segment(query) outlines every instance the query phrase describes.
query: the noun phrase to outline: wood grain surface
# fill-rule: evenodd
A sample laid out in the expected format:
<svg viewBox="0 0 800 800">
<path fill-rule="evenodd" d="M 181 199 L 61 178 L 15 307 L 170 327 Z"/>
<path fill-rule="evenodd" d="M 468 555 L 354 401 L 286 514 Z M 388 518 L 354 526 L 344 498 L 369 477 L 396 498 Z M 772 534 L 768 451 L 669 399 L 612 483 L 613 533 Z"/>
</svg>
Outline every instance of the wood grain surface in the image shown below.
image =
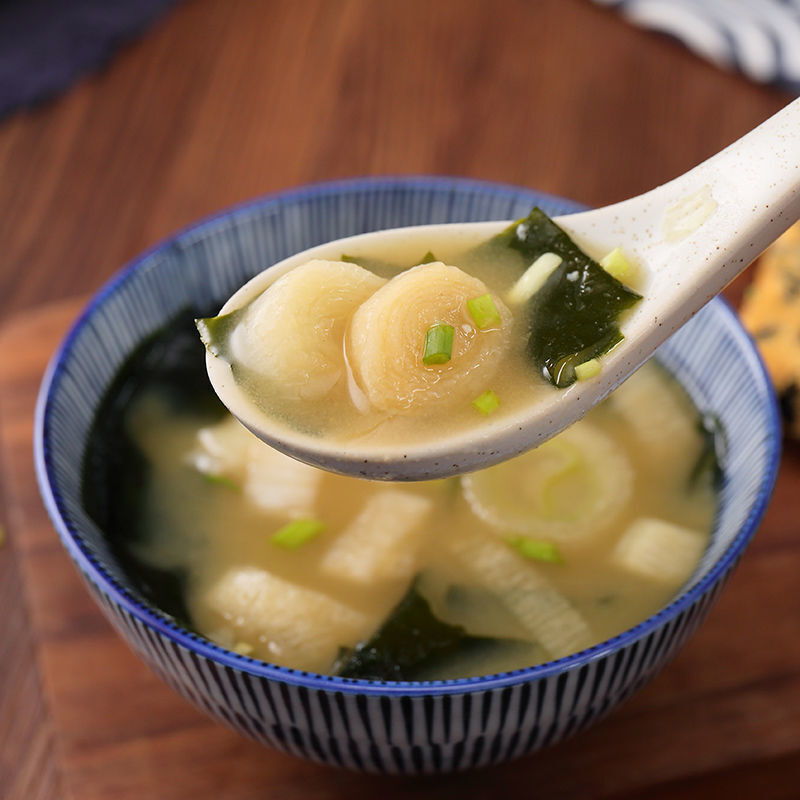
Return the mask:
<svg viewBox="0 0 800 800">
<path fill-rule="evenodd" d="M 800 453 L 792 447 L 784 455 L 779 484 L 762 529 L 717 609 L 683 654 L 652 685 L 602 725 L 544 754 L 470 775 L 414 781 L 390 781 L 333 771 L 259 748 L 204 718 L 159 682 L 127 649 L 96 610 L 52 531 L 38 497 L 31 462 L 32 405 L 45 363 L 82 300 L 130 258 L 177 228 L 234 202 L 308 182 L 367 174 L 447 174 L 518 183 L 599 206 L 641 192 L 690 168 L 770 115 L 791 98 L 697 59 L 672 41 L 632 28 L 608 10 L 581 0 L 191 0 L 180 5 L 103 69 L 45 107 L 17 113 L 0 123 L 0 518 L 9 538 L 0 551 L 0 800 L 143 798 L 343 798 L 378 793 L 386 797 L 555 797 L 686 798 L 733 797 L 786 798 L 800 796 L 800 521 L 798 511 Z M 728 292 L 736 300 L 746 279 Z"/>
</svg>

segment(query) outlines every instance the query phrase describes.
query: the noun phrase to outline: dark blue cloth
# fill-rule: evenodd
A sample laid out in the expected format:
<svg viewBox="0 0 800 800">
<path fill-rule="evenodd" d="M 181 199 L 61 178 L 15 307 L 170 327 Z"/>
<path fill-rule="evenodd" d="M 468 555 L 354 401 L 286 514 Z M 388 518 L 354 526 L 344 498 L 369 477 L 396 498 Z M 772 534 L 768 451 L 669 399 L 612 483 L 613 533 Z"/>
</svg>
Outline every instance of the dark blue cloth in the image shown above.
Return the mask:
<svg viewBox="0 0 800 800">
<path fill-rule="evenodd" d="M 64 90 L 84 74 L 105 64 L 118 46 L 142 31 L 163 11 L 174 4 L 177 0 L 0 0 L 0 119 L 17 108 L 50 98 Z"/>
</svg>

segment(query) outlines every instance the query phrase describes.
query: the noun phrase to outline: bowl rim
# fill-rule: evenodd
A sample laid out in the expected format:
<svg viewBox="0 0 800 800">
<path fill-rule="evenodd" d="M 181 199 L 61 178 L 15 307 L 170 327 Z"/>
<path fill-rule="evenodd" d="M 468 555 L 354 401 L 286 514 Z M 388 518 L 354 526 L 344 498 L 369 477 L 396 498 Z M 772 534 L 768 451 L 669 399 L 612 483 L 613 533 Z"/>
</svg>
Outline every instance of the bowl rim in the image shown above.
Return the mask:
<svg viewBox="0 0 800 800">
<path fill-rule="evenodd" d="M 99 306 L 115 293 L 154 255 L 185 237 L 227 219 L 249 214 L 273 205 L 279 207 L 321 196 L 380 189 L 427 190 L 473 189 L 501 196 L 528 198 L 533 202 L 548 200 L 579 210 L 585 207 L 564 197 L 513 185 L 466 178 L 412 175 L 364 177 L 314 183 L 297 188 L 269 193 L 223 209 L 177 230 L 141 253 L 116 272 L 89 300 L 59 345 L 46 368 L 37 398 L 34 419 L 34 466 L 43 503 L 64 547 L 85 577 L 117 605 L 152 630 L 176 644 L 225 667 L 258 677 L 316 690 L 375 696 L 418 696 L 485 691 L 548 678 L 607 657 L 669 622 L 698 601 L 734 566 L 757 529 L 775 486 L 781 451 L 780 418 L 771 379 L 751 337 L 742 326 L 732 306 L 720 296 L 710 302 L 735 341 L 744 347 L 753 373 L 768 399 L 766 467 L 751 511 L 735 537 L 702 578 L 653 615 L 621 633 L 577 653 L 530 667 L 477 677 L 429 681 L 375 681 L 320 674 L 280 666 L 228 650 L 180 626 L 156 608 L 141 602 L 107 573 L 84 544 L 80 532 L 67 522 L 62 499 L 54 490 L 50 480 L 52 468 L 47 434 L 52 397 L 76 338 Z"/>
</svg>

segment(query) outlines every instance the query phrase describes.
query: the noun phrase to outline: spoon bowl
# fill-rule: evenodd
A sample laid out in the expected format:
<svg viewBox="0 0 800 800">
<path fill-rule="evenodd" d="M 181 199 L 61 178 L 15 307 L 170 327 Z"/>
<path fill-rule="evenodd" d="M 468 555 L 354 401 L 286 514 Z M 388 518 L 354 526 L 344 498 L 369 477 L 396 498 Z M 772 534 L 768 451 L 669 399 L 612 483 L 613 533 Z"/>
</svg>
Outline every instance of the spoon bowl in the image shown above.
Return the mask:
<svg viewBox="0 0 800 800">
<path fill-rule="evenodd" d="M 598 375 L 564 389 L 537 396 L 536 402 L 516 413 L 481 422 L 480 426 L 424 442 L 382 446 L 334 442 L 306 434 L 264 414 L 242 391 L 225 361 L 207 353 L 207 368 L 214 390 L 233 414 L 257 436 L 275 448 L 309 464 L 335 472 L 381 480 L 424 480 L 483 469 L 538 445 L 583 416 L 650 357 L 656 348 L 719 292 L 800 216 L 800 100 L 795 101 L 732 145 L 673 181 L 632 199 L 599 209 L 554 219 L 587 252 L 607 252 L 621 243 L 647 275 L 642 299 L 621 325 L 625 340 L 602 358 L 603 368 Z M 244 306 L 285 273 L 313 258 L 338 259 L 342 252 L 368 250 L 370 246 L 386 247 L 404 241 L 412 229 L 400 228 L 340 239 L 298 253 L 265 270 L 240 288 L 223 306 L 222 315 Z M 474 242 L 484 241 L 510 225 L 511 221 L 414 227 L 415 232 L 434 236 L 445 227 Z"/>
</svg>

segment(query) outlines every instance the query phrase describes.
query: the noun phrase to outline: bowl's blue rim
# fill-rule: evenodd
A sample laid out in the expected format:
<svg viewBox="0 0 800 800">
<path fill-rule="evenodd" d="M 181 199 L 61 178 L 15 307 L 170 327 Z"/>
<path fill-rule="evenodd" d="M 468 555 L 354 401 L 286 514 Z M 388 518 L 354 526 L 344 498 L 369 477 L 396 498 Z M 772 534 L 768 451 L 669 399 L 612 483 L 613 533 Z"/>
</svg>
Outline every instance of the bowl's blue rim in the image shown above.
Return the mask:
<svg viewBox="0 0 800 800">
<path fill-rule="evenodd" d="M 532 203 L 545 199 L 582 209 L 575 201 L 521 187 L 473 179 L 436 176 L 384 176 L 356 178 L 318 183 L 301 188 L 267 194 L 223 210 L 175 232 L 141 254 L 120 270 L 96 293 L 70 329 L 47 366 L 37 398 L 34 425 L 34 458 L 36 475 L 44 505 L 65 548 L 87 578 L 110 599 L 141 622 L 177 644 L 222 665 L 257 676 L 317 690 L 369 695 L 412 695 L 451 694 L 490 690 L 544 678 L 584 665 L 623 648 L 671 620 L 702 597 L 735 564 L 758 527 L 774 487 L 780 459 L 780 416 L 770 377 L 750 335 L 744 330 L 731 306 L 722 298 L 712 299 L 733 336 L 742 343 L 769 400 L 767 433 L 769 437 L 768 462 L 759 493 L 741 530 L 704 578 L 654 615 L 622 633 L 581 652 L 554 661 L 505 673 L 457 680 L 421 682 L 377 682 L 310 673 L 270 664 L 224 649 L 179 626 L 133 597 L 103 570 L 80 541 L 80 534 L 65 521 L 61 500 L 51 488 L 47 435 L 51 392 L 57 384 L 64 360 L 79 332 L 96 309 L 127 280 L 151 256 L 179 239 L 225 218 L 234 217 L 274 203 L 280 205 L 327 194 L 382 188 L 473 188 L 489 190 L 498 195 L 530 197 Z"/>
</svg>

